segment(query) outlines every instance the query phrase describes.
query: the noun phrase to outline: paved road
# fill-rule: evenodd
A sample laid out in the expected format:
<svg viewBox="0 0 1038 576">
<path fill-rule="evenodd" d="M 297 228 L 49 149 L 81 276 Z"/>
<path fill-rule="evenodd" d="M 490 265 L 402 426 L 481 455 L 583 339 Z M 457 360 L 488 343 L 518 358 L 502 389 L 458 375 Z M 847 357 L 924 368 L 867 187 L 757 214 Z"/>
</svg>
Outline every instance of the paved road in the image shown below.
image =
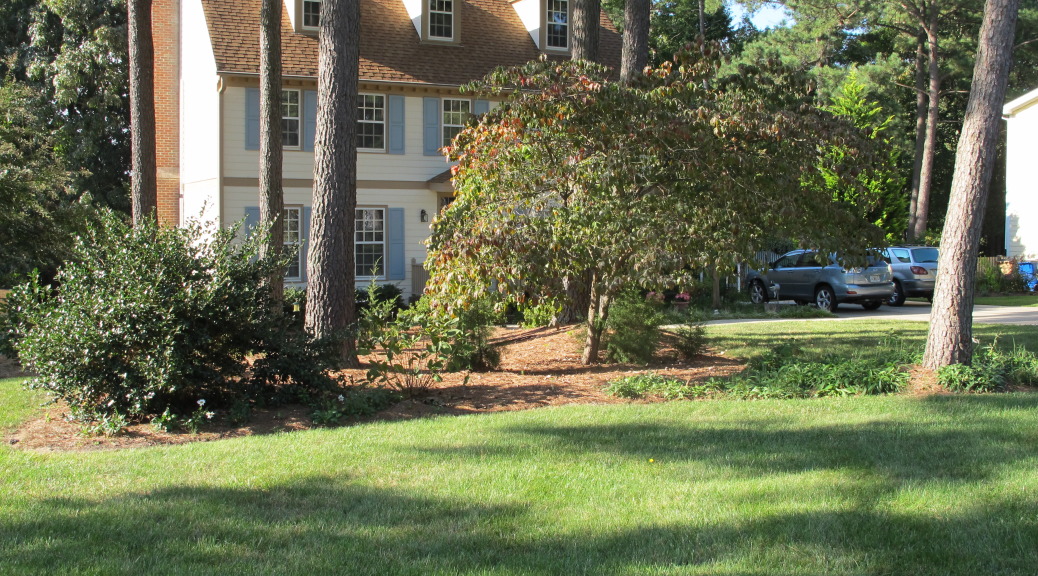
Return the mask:
<svg viewBox="0 0 1038 576">
<path fill-rule="evenodd" d="M 836 312 L 836 318 L 820 318 L 802 319 L 806 321 L 836 321 L 860 319 L 884 319 L 895 318 L 910 321 L 929 321 L 931 307 L 929 303 L 909 301 L 902 307 L 883 306 L 876 311 L 866 311 L 859 305 L 847 304 L 841 305 Z M 974 323 L 987 324 L 1038 325 L 1038 307 L 1024 307 L 977 305 L 974 309 Z M 782 321 L 786 321 L 791 319 L 772 319 L 722 320 L 706 322 L 709 324 L 719 324 Z M 796 305 L 792 303 L 781 303 L 780 305 Z"/>
</svg>

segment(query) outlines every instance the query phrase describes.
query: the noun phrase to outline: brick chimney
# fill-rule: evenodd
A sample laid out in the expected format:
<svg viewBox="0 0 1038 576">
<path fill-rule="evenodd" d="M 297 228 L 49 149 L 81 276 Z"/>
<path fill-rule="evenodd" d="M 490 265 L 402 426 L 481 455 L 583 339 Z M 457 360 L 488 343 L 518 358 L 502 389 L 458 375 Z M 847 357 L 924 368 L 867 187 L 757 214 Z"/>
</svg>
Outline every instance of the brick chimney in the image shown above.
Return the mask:
<svg viewBox="0 0 1038 576">
<path fill-rule="evenodd" d="M 157 213 L 160 224 L 176 227 L 180 222 L 180 167 L 179 140 L 180 120 L 179 113 L 180 69 L 180 0 L 153 0 L 152 11 L 152 27 L 153 31 L 156 131 L 157 201 Z"/>
</svg>

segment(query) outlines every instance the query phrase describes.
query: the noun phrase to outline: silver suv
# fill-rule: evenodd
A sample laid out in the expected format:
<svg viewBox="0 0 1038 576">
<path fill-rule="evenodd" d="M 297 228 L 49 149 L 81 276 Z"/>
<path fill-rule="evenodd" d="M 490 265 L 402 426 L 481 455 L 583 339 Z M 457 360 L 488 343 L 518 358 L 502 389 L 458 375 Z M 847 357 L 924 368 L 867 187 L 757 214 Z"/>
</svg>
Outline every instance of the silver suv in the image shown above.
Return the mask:
<svg viewBox="0 0 1038 576">
<path fill-rule="evenodd" d="M 834 312 L 840 303 L 857 303 L 867 310 L 876 310 L 894 294 L 894 287 L 890 265 L 877 258 L 870 258 L 867 267 L 846 269 L 836 262 L 834 257 L 826 259 L 815 250 L 795 250 L 778 258 L 764 274 L 751 269 L 747 276 L 747 284 L 751 300 L 755 303 L 765 302 L 773 297 L 780 300 L 793 300 L 800 304 L 814 303 L 820 308 Z"/>
<path fill-rule="evenodd" d="M 895 246 L 882 250 L 883 258 L 889 263 L 894 275 L 895 292 L 886 303 L 892 306 L 902 306 L 908 297 L 924 297 L 932 301 L 938 268 L 939 249 L 935 247 L 917 246 Z"/>
</svg>

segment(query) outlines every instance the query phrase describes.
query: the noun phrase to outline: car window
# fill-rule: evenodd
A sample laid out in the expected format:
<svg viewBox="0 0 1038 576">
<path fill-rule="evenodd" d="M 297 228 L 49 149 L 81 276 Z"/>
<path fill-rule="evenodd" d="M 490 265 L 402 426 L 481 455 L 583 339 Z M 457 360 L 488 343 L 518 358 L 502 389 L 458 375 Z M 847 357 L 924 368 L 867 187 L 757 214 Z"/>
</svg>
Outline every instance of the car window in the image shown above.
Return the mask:
<svg viewBox="0 0 1038 576">
<path fill-rule="evenodd" d="M 910 253 L 908 249 L 891 249 L 890 253 L 900 261 L 905 262 L 911 262 L 911 257 Z"/>
<path fill-rule="evenodd" d="M 892 262 L 889 254 L 887 250 L 885 249 L 879 252 L 880 256 L 884 262 L 888 263 Z"/>
<path fill-rule="evenodd" d="M 773 268 L 787 268 L 794 267 L 801 254 L 797 253 L 795 254 L 789 254 L 782 257 L 773 264 Z"/>
<path fill-rule="evenodd" d="M 934 263 L 938 262 L 939 252 L 938 248 L 917 248 L 912 250 L 912 254 L 916 263 Z"/>
<path fill-rule="evenodd" d="M 807 267 L 820 267 L 825 266 L 821 261 L 819 253 L 815 251 L 803 253 L 802 258 L 798 261 L 797 266 L 802 268 Z"/>
</svg>

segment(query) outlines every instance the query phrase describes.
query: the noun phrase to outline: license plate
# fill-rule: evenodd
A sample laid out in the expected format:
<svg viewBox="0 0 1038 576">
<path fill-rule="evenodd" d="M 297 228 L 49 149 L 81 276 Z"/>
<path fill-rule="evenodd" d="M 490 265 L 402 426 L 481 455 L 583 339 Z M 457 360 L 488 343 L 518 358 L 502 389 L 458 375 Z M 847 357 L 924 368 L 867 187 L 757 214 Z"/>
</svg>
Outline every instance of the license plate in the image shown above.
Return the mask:
<svg viewBox="0 0 1038 576">
<path fill-rule="evenodd" d="M 881 282 L 881 275 L 870 275 L 869 274 L 868 279 L 870 283 L 877 283 Z"/>
</svg>

